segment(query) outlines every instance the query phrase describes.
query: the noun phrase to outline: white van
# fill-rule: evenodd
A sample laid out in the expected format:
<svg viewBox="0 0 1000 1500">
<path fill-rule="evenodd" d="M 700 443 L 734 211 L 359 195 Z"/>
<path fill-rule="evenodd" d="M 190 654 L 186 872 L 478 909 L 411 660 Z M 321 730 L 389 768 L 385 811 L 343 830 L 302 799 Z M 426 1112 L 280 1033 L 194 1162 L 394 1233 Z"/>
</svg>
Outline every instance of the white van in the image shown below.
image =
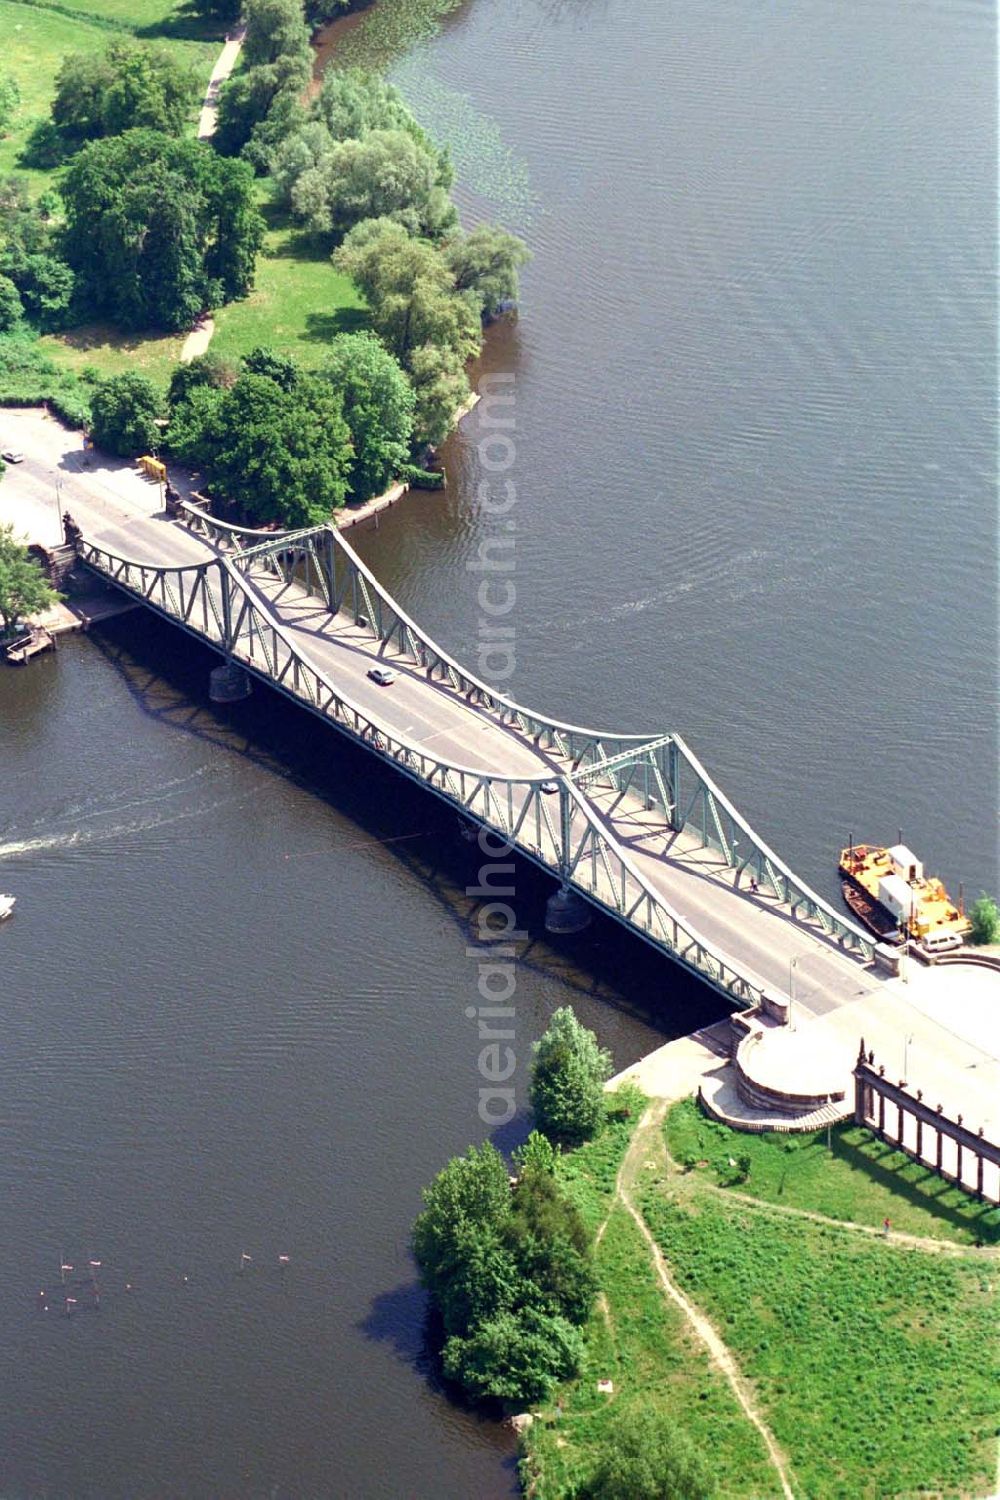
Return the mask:
<svg viewBox="0 0 1000 1500">
<path fill-rule="evenodd" d="M 961 936 L 952 932 L 931 933 L 920 940 L 920 946 L 927 954 L 935 954 L 960 948 L 964 944 Z"/>
</svg>

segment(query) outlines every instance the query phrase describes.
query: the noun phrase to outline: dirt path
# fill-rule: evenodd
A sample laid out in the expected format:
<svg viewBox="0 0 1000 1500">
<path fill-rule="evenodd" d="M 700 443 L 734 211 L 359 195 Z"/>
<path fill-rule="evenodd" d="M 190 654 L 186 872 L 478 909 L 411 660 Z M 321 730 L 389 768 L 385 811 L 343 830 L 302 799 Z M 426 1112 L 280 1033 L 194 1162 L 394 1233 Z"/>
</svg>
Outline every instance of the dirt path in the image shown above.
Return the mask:
<svg viewBox="0 0 1000 1500">
<path fill-rule="evenodd" d="M 237 62 L 245 38 L 246 26 L 241 24 L 236 30 L 226 36 L 223 48 L 216 62 L 207 86 L 199 118 L 197 135 L 199 140 L 208 140 L 214 134 L 217 120 L 218 98 L 222 85 L 230 76 Z M 206 352 L 215 331 L 214 319 L 205 315 L 186 336 L 180 355 L 180 362 L 187 363 Z"/>
<path fill-rule="evenodd" d="M 621 1202 L 636 1224 L 649 1249 L 659 1281 L 665 1293 L 676 1305 L 706 1348 L 712 1362 L 727 1381 L 742 1411 L 761 1436 L 779 1481 L 784 1500 L 796 1500 L 788 1475 L 786 1461 L 759 1410 L 752 1389 L 741 1373 L 733 1356 L 713 1325 L 672 1281 L 665 1258 L 631 1195 L 643 1160 L 658 1157 L 667 1166 L 666 1150 L 662 1143 L 662 1124 L 669 1102 L 662 1100 L 651 1105 L 643 1115 L 618 1173 L 612 1207 L 597 1233 L 595 1246 L 600 1244 L 615 1204 Z"/>
<path fill-rule="evenodd" d="M 887 1241 L 891 1244 L 920 1249 L 926 1252 L 973 1259 L 977 1261 L 1000 1258 L 1000 1247 L 977 1247 L 946 1239 L 939 1239 L 893 1230 L 886 1236 L 881 1228 L 829 1217 L 821 1213 L 754 1197 L 701 1179 L 699 1184 L 724 1198 L 739 1201 L 760 1210 L 807 1220 L 823 1225 Z"/>
</svg>

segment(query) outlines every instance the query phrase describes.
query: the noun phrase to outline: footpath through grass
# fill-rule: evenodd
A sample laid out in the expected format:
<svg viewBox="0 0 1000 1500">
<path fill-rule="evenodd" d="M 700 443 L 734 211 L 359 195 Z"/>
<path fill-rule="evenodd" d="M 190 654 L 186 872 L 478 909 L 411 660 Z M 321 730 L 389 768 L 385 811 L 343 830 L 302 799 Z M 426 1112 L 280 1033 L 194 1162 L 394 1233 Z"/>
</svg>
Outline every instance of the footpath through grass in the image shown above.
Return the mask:
<svg viewBox="0 0 1000 1500">
<path fill-rule="evenodd" d="M 623 1205 L 614 1205 L 615 1178 L 643 1108 L 635 1095 L 630 1118 L 611 1123 L 598 1140 L 561 1159 L 559 1176 L 595 1233 L 611 1212 L 595 1258 L 602 1293 L 585 1331 L 586 1353 L 581 1375 L 561 1389 L 558 1403 L 540 1411 L 525 1438 L 524 1480 L 535 1500 L 568 1500 L 593 1469 L 610 1433 L 626 1409 L 647 1408 L 680 1427 L 707 1456 L 718 1480 L 718 1496 L 731 1500 L 766 1500 L 779 1491 L 760 1436 L 742 1414 L 724 1378 L 713 1368 L 700 1341 L 689 1332 L 679 1311 L 665 1299 L 657 1281 L 648 1249 Z M 597 1391 L 598 1379 L 612 1379 L 615 1391 L 610 1397 Z"/>
<path fill-rule="evenodd" d="M 990 1261 L 939 1255 L 778 1213 L 773 1207 L 729 1202 L 702 1182 L 674 1178 L 644 1186 L 642 1211 L 681 1286 L 711 1317 L 754 1385 L 770 1426 L 789 1458 L 797 1491 L 813 1500 L 855 1500 L 924 1495 L 984 1495 L 992 1492 L 999 1417 L 996 1266 Z"/>
<path fill-rule="evenodd" d="M 706 1118 L 692 1099 L 674 1106 L 666 1121 L 666 1147 L 674 1160 L 709 1180 L 766 1201 L 876 1228 L 888 1217 L 894 1230 L 923 1237 L 952 1240 L 964 1244 L 1000 1244 L 1000 1211 L 971 1197 L 866 1131 L 849 1124 L 832 1128 L 828 1150 L 826 1131 L 790 1136 L 769 1133 L 761 1136 L 739 1133 Z M 750 1171 L 746 1181 L 738 1182 L 729 1161 L 749 1157 Z"/>
</svg>

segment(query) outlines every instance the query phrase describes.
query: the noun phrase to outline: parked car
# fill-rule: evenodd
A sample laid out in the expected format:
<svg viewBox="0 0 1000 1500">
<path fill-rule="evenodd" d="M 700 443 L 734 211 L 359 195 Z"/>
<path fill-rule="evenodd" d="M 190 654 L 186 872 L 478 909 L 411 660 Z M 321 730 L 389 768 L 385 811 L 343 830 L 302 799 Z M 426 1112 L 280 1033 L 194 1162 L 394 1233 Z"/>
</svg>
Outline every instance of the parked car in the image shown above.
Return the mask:
<svg viewBox="0 0 1000 1500">
<path fill-rule="evenodd" d="M 6 463 L 17 464 L 23 462 L 25 456 L 22 452 L 11 449 L 6 449 L 0 452 L 0 456 Z"/>
<path fill-rule="evenodd" d="M 393 684 L 396 679 L 393 671 L 387 668 L 375 667 L 368 671 L 367 676 L 380 686 L 388 686 Z"/>
</svg>

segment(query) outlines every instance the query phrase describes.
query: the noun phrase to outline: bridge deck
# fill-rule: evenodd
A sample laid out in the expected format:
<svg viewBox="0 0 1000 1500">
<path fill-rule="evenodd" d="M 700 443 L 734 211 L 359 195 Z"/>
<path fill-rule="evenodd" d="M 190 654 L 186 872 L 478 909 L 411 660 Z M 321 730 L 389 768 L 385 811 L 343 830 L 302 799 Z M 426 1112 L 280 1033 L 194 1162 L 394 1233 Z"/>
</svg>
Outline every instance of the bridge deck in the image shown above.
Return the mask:
<svg viewBox="0 0 1000 1500">
<path fill-rule="evenodd" d="M 661 810 L 648 811 L 635 796 L 618 797 L 612 789 L 592 784 L 587 791 L 589 802 L 655 888 L 717 948 L 754 981 L 785 994 L 790 986 L 790 961 L 795 958 L 794 989 L 796 1002 L 804 1010 L 818 1015 L 880 989 L 885 981 L 823 934 L 803 928 L 772 896 L 735 888 L 733 870 L 690 831 L 676 832 L 667 826 Z M 379 643 L 345 614 L 331 615 L 324 603 L 295 583 L 286 583 L 261 567 L 250 570 L 249 581 L 279 621 L 298 638 L 302 651 L 357 703 L 389 730 L 423 746 L 431 752 L 503 779 L 566 774 L 571 767 L 558 753 L 538 749 L 529 739 L 441 681 L 431 681 L 415 666 L 392 650 L 379 651 Z M 217 557 L 216 549 L 178 525 L 154 517 L 104 529 L 88 538 L 123 556 L 155 566 L 185 566 Z M 381 688 L 367 677 L 368 670 L 379 661 L 390 663 L 398 678 L 391 688 Z M 555 842 L 543 823 L 536 843 L 541 855 L 554 855 Z M 595 895 L 607 894 L 608 875 L 597 866 Z M 582 838 L 586 828 L 578 813 L 573 820 L 574 835 Z M 524 805 L 514 788 L 515 813 Z"/>
<path fill-rule="evenodd" d="M 917 986 L 881 976 L 816 928 L 802 924 L 770 892 L 751 893 L 724 858 L 689 829 L 677 833 L 667 825 L 663 811 L 593 780 L 584 793 L 589 809 L 627 852 L 646 881 L 725 959 L 759 986 L 793 996 L 798 1021 L 817 1028 L 817 1045 L 852 1056 L 860 1035 L 882 1055 L 899 1052 L 901 1035 L 917 1036 L 925 1079 L 943 1101 L 997 1133 L 997 1066 L 995 1057 L 933 1015 L 933 1006 L 914 1009 Z M 522 827 L 519 843 L 550 865 L 557 854 L 559 799 L 537 795 L 538 777 L 566 778 L 573 767 L 559 752 L 538 747 L 529 736 L 443 681 L 432 680 L 410 659 L 383 645 L 345 613 L 331 615 L 324 602 L 294 582 L 287 583 L 261 565 L 246 574 L 252 591 L 296 642 L 296 648 L 329 678 L 345 696 L 387 730 L 442 758 L 480 771 L 502 783 L 510 823 L 527 809 L 534 820 Z M 211 562 L 220 555 L 214 547 L 177 524 L 153 517 L 134 519 L 87 533 L 89 540 L 122 557 L 160 568 Z M 610 906 L 615 874 L 592 855 L 582 861 L 573 878 L 579 889 Z M 390 662 L 398 677 L 391 688 L 378 687 L 366 674 L 377 661 Z M 590 824 L 577 805 L 569 818 L 571 843 L 585 839 Z M 252 658 L 252 642 L 241 634 L 233 655 Z M 551 820 L 543 807 L 552 803 Z"/>
</svg>

